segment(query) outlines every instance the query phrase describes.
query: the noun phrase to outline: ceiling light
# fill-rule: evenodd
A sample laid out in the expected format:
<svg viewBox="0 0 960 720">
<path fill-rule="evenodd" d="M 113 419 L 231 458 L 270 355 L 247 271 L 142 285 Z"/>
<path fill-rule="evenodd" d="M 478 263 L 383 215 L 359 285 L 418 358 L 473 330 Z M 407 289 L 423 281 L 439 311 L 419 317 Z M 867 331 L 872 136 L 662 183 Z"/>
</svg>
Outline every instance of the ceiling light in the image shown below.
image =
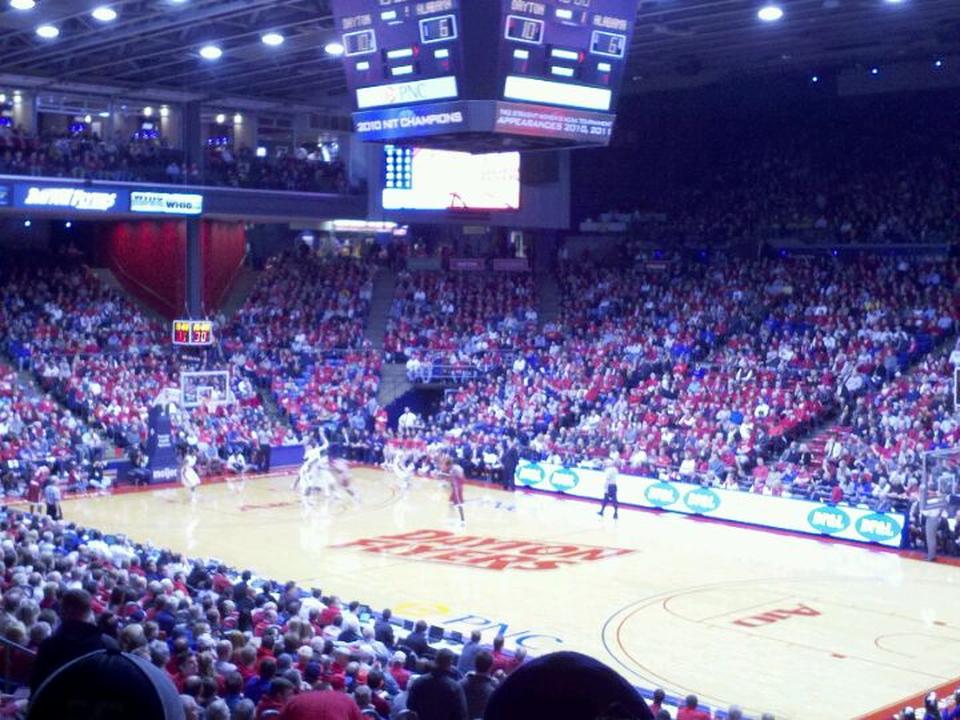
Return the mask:
<svg viewBox="0 0 960 720">
<path fill-rule="evenodd" d="M 93 10 L 91 14 L 93 18 L 101 22 L 113 22 L 117 17 L 117 12 L 108 6 L 99 6 Z"/>
<path fill-rule="evenodd" d="M 242 124 L 243 120 L 243 116 L 239 113 L 237 113 L 233 116 L 233 120 L 234 124 Z"/>
<path fill-rule="evenodd" d="M 783 18 L 784 13 L 781 7 L 775 4 L 769 3 L 760 8 L 757 13 L 758 18 L 762 21 L 767 22 L 775 22 Z"/>
<path fill-rule="evenodd" d="M 101 111 L 98 113 L 98 117 L 103 118 L 109 118 L 111 114 L 107 111 Z"/>
<path fill-rule="evenodd" d="M 166 106 L 161 106 L 159 113 L 161 117 L 166 118 L 164 117 L 168 117 L 169 113 L 169 108 Z"/>
<path fill-rule="evenodd" d="M 0 93 L 0 103 L 4 103 L 7 101 L 7 97 L 6 94 L 2 93 Z"/>
<path fill-rule="evenodd" d="M 37 26 L 36 33 L 39 37 L 46 39 L 53 39 L 58 37 L 60 33 L 59 29 L 56 26 L 48 24 Z"/>
<path fill-rule="evenodd" d="M 30 228 L 32 224 L 32 221 L 28 219 L 29 220 L 25 220 L 23 224 L 25 228 Z"/>
<path fill-rule="evenodd" d="M 878 67 L 872 67 L 870 70 L 870 74 L 874 76 L 878 75 L 880 71 Z"/>
<path fill-rule="evenodd" d="M 151 106 L 147 106 L 143 108 L 143 115 L 146 117 L 150 117 L 152 116 L 154 111 L 152 107 Z"/>
<path fill-rule="evenodd" d="M 885 0 L 886 4 L 896 5 L 901 4 L 902 4 L 906 1 L 904 0 Z"/>
<path fill-rule="evenodd" d="M 92 117 L 89 113 L 84 116 L 84 122 L 89 125 L 92 121 Z"/>
<path fill-rule="evenodd" d="M 66 221 L 64 226 L 67 230 L 68 229 L 72 228 L 72 222 L 70 221 Z"/>
<path fill-rule="evenodd" d="M 10 0 L 9 5 L 14 9 L 24 11 L 30 10 L 34 8 L 36 4 L 35 0 Z"/>
<path fill-rule="evenodd" d="M 221 113 L 215 116 L 215 120 L 217 124 L 221 124 L 225 123 L 226 119 L 226 118 L 225 114 Z"/>
<path fill-rule="evenodd" d="M 344 46 L 340 42 L 334 41 L 326 44 L 324 49 L 327 54 L 335 57 L 340 56 L 344 54 Z"/>
<path fill-rule="evenodd" d="M 939 59 L 937 59 L 934 63 L 934 67 L 938 69 L 942 68 L 944 64 L 943 60 Z"/>
<path fill-rule="evenodd" d="M 817 84 L 815 83 L 819 83 L 820 79 L 821 78 L 817 75 L 813 75 L 811 78 L 811 82 Z"/>
<path fill-rule="evenodd" d="M 263 43 L 269 46 L 278 46 L 284 44 L 285 38 L 282 34 L 275 32 L 269 32 L 260 37 Z"/>
<path fill-rule="evenodd" d="M 200 48 L 199 53 L 201 57 L 207 60 L 211 60 L 211 61 L 220 59 L 223 53 L 222 49 L 215 45 L 207 45 Z"/>
</svg>

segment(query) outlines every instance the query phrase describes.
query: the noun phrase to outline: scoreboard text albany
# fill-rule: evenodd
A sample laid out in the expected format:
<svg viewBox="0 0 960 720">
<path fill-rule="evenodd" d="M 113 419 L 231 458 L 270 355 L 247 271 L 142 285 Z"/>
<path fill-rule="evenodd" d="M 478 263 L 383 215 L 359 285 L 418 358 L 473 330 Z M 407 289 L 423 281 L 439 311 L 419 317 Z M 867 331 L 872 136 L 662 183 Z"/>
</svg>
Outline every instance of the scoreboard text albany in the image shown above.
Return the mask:
<svg viewBox="0 0 960 720">
<path fill-rule="evenodd" d="M 355 131 L 365 140 L 390 142 L 416 139 L 418 144 L 483 146 L 543 147 L 608 144 L 637 12 L 638 0 L 334 0 L 334 8 L 345 51 L 344 63 L 348 84 L 356 106 Z"/>
</svg>

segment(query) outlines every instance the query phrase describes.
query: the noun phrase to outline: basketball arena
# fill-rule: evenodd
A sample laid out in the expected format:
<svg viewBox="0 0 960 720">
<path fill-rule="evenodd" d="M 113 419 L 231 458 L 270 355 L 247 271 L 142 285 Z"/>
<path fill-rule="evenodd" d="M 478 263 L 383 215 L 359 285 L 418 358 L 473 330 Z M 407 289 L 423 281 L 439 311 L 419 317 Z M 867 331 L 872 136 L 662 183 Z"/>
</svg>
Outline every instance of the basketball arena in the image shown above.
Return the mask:
<svg viewBox="0 0 960 720">
<path fill-rule="evenodd" d="M 960 415 L 957 400 L 960 359 L 960 5 L 950 0 L 118 0 L 3 0 L 0 12 L 0 547 L 0 717 L 196 720 L 806 720 L 960 720 Z"/>
</svg>

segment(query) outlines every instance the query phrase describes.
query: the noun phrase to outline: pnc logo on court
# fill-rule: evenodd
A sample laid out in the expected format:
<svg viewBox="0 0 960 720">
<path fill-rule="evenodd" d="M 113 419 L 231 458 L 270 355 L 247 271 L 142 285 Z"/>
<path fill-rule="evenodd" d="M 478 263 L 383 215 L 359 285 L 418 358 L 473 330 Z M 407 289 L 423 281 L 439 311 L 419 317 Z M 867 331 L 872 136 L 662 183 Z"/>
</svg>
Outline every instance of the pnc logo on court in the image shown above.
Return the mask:
<svg viewBox="0 0 960 720">
<path fill-rule="evenodd" d="M 578 474 L 573 470 L 569 468 L 561 468 L 552 472 L 549 478 L 550 484 L 557 490 L 561 492 L 566 492 L 576 487 L 580 482 Z"/>
<path fill-rule="evenodd" d="M 655 507 L 662 508 L 667 507 L 676 503 L 680 496 L 679 491 L 673 486 L 666 482 L 659 482 L 649 486 L 645 492 L 645 496 L 648 502 Z"/>
<path fill-rule="evenodd" d="M 807 518 L 808 524 L 815 529 L 822 533 L 830 535 L 842 532 L 850 526 L 851 520 L 848 514 L 839 508 L 827 506 L 824 506 L 811 510 Z"/>
<path fill-rule="evenodd" d="M 708 488 L 697 488 L 688 492 L 684 497 L 684 502 L 689 509 L 695 513 L 707 513 L 712 512 L 718 509 L 721 503 L 721 498 L 717 493 Z"/>
<path fill-rule="evenodd" d="M 859 518 L 855 525 L 856 532 L 871 542 L 882 542 L 891 540 L 900 536 L 902 531 L 900 523 L 891 517 L 878 512 Z"/>
</svg>

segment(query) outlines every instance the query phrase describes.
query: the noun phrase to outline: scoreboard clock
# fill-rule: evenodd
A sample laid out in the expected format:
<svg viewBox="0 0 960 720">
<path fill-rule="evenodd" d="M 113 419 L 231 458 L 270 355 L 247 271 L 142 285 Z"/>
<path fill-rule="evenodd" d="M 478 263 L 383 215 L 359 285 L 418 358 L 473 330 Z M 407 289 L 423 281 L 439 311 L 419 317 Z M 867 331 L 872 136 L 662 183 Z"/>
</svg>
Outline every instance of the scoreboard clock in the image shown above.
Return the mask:
<svg viewBox="0 0 960 720">
<path fill-rule="evenodd" d="M 420 145 L 481 147 L 488 144 L 521 148 L 607 144 L 611 135 L 617 98 L 623 78 L 639 0 L 332 0 L 342 41 L 347 82 L 355 104 L 355 130 L 362 139 L 387 142 L 414 140 Z"/>
<path fill-rule="evenodd" d="M 197 320 L 179 319 L 172 322 L 172 341 L 175 346 L 202 347 L 212 345 L 214 341 L 213 322 L 206 320 Z"/>
</svg>

